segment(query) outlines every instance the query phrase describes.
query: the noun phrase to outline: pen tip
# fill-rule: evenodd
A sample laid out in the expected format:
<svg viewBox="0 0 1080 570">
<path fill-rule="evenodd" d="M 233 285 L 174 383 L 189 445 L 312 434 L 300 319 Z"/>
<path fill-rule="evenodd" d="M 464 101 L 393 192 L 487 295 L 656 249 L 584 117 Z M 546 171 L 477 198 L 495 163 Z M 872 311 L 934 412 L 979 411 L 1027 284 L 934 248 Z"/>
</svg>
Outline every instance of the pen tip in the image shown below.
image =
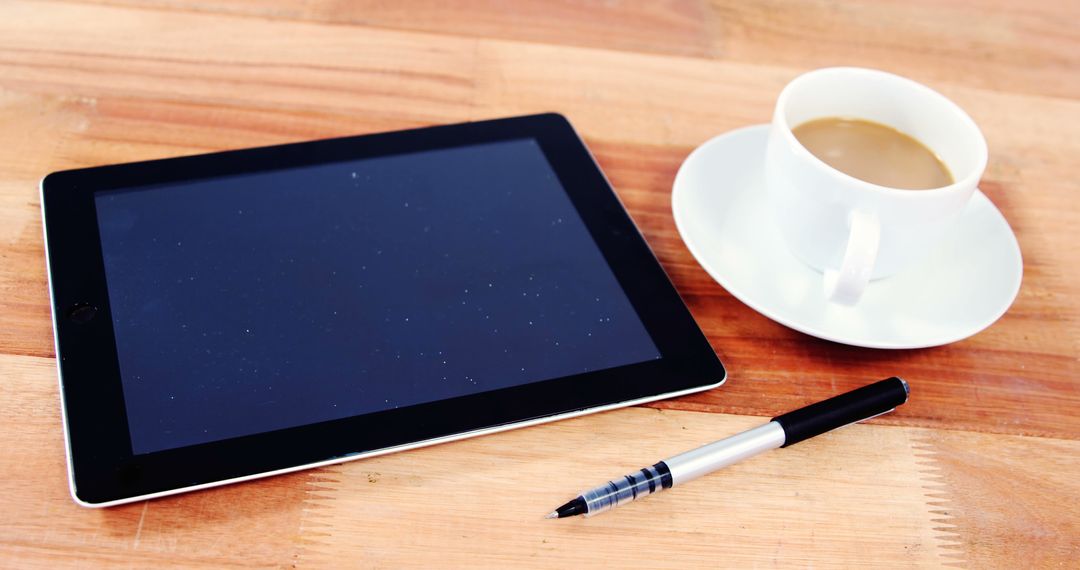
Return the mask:
<svg viewBox="0 0 1080 570">
<path fill-rule="evenodd" d="M 554 511 L 544 516 L 546 517 L 543 518 L 548 519 L 554 519 L 559 518 L 558 511 Z"/>
</svg>

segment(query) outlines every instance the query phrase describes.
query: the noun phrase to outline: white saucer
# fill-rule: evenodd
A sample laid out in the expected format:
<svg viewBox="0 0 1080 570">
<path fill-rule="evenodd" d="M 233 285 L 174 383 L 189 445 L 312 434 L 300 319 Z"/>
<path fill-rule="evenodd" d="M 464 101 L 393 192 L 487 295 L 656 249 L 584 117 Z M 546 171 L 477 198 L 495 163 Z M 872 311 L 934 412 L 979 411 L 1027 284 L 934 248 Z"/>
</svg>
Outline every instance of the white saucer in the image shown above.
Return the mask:
<svg viewBox="0 0 1080 570">
<path fill-rule="evenodd" d="M 765 193 L 762 173 L 768 125 L 759 125 L 732 131 L 711 139 L 691 153 L 681 167 L 674 182 L 672 202 L 675 221 L 684 242 L 702 267 L 733 296 L 772 320 L 812 336 L 855 346 L 896 349 L 938 346 L 968 337 L 991 325 L 1010 307 L 1018 292 L 1022 276 L 1022 258 L 1017 242 L 1006 220 L 985 195 L 976 191 L 960 221 L 935 252 L 900 274 L 870 283 L 856 307 L 841 306 L 825 301 L 821 274 L 793 257 L 774 224 Z"/>
</svg>

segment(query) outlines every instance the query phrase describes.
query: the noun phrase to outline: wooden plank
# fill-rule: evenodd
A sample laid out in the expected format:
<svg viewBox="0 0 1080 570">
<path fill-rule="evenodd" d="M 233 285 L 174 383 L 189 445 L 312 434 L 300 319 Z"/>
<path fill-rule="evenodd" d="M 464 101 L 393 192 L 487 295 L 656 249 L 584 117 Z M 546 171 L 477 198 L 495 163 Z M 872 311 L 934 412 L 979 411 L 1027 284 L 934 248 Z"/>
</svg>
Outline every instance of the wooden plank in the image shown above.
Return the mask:
<svg viewBox="0 0 1080 570">
<path fill-rule="evenodd" d="M 930 433 L 924 441 L 925 463 L 936 482 L 927 485 L 929 502 L 944 538 L 959 541 L 958 555 L 971 568 L 1041 568 L 1068 567 L 1080 559 L 1080 518 L 1076 514 L 1074 498 L 1080 490 L 1080 454 L 1072 442 L 1048 439 L 991 436 L 966 433 L 941 431 Z M 1052 465 L 1031 470 L 1030 463 L 1036 457 L 1051 457 Z"/>
<path fill-rule="evenodd" d="M 805 2 L 797 0 L 760 0 L 737 2 L 729 0 L 665 0 L 660 2 L 604 3 L 582 0 L 495 2 L 482 0 L 424 1 L 395 4 L 374 0 L 312 0 L 260 1 L 157 0 L 151 4 L 164 8 L 326 22 L 631 51 L 694 56 L 809 69 L 837 64 L 876 67 L 930 79 L 1011 92 L 1074 97 L 1080 95 L 1080 36 L 1074 23 L 1080 15 L 1078 5 L 1049 0 L 1022 3 L 995 1 L 975 6 L 968 2 L 878 0 Z M 146 6 L 140 0 L 100 0 L 108 4 Z"/>
<path fill-rule="evenodd" d="M 1050 0 L 1027 1 L 1019 4 L 1005 0 L 981 2 L 918 0 L 877 0 L 806 2 L 795 0 L 767 0 L 748 2 L 711 0 L 715 52 L 729 59 L 808 68 L 836 65 L 853 65 L 880 68 L 929 80 L 957 83 L 1000 91 L 1076 98 L 1080 93 L 1080 34 L 1073 22 L 1080 16 L 1080 4 Z"/>
<path fill-rule="evenodd" d="M 942 564 L 946 553 L 925 502 L 918 461 L 910 446 L 909 434 L 898 429 L 866 428 L 736 465 L 719 474 L 595 518 L 560 521 L 542 520 L 542 515 L 583 488 L 637 469 L 673 452 L 705 443 L 716 434 L 736 432 L 760 423 L 759 419 L 725 415 L 629 410 L 429 450 L 409 457 L 389 457 L 329 470 L 309 519 L 326 525 L 327 537 L 310 542 L 299 557 L 301 565 L 328 566 L 335 560 L 360 559 L 379 567 L 456 565 L 467 560 L 472 567 L 499 567 L 514 561 L 530 566 L 604 565 L 621 568 L 680 568 L 709 566 L 720 560 L 732 568 L 761 565 L 842 567 L 871 566 L 915 567 Z M 405 549 L 393 537 L 400 532 L 388 520 L 415 521 Z"/>
<path fill-rule="evenodd" d="M 0 491 L 6 499 L 0 522 L 0 566 L 29 568 L 290 566 L 297 567 L 504 567 L 508 564 L 680 568 L 712 565 L 721 559 L 727 566 L 920 567 L 967 561 L 971 566 L 1068 565 L 1077 555 L 1078 520 L 1059 502 L 1080 493 L 1080 442 L 861 424 L 744 462 L 701 480 L 595 518 L 545 522 L 543 514 L 580 489 L 689 448 L 761 423 L 758 417 L 642 409 L 622 410 L 270 479 L 98 511 L 76 506 L 68 496 L 53 360 L 0 355 L 0 447 Z"/>
<path fill-rule="evenodd" d="M 708 13 L 706 3 L 696 0 L 663 0 L 648 2 L 617 3 L 576 0 L 524 0 L 511 3 L 485 0 L 416 0 L 405 3 L 398 3 L 375 0 L 254 0 L 207 1 L 203 0 L 159 0 L 149 4 L 172 11 L 189 11 L 245 15 L 279 19 L 289 19 L 429 32 L 454 35 L 505 39 L 633 51 L 686 55 L 707 55 L 713 48 L 713 42 L 707 27 Z M 126 0 L 91 0 L 88 2 L 126 6 L 147 6 L 146 2 Z"/>
</svg>

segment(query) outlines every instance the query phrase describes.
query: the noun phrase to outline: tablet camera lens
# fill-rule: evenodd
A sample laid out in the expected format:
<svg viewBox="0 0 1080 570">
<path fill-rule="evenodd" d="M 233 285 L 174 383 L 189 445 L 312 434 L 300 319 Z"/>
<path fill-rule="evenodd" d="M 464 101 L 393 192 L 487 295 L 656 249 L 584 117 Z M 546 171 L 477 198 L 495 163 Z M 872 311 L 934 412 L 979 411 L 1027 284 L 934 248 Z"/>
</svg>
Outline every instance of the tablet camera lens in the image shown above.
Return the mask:
<svg viewBox="0 0 1080 570">
<path fill-rule="evenodd" d="M 67 313 L 68 318 L 75 323 L 82 324 L 86 323 L 93 319 L 98 310 L 97 307 L 87 304 L 77 304 L 70 308 Z"/>
</svg>

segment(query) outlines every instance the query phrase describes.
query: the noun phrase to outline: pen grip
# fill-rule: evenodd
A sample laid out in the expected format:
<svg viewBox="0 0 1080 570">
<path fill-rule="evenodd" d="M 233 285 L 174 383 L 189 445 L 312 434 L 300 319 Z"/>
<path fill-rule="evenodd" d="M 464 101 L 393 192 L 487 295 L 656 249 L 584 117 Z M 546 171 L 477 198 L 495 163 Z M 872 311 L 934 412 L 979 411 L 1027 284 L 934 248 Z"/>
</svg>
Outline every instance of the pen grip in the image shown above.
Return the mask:
<svg viewBox="0 0 1080 570">
<path fill-rule="evenodd" d="M 892 377 L 790 412 L 772 419 L 781 425 L 785 433 L 783 448 L 831 430 L 885 413 L 906 402 L 909 390 L 906 382 L 898 377 Z"/>
</svg>

